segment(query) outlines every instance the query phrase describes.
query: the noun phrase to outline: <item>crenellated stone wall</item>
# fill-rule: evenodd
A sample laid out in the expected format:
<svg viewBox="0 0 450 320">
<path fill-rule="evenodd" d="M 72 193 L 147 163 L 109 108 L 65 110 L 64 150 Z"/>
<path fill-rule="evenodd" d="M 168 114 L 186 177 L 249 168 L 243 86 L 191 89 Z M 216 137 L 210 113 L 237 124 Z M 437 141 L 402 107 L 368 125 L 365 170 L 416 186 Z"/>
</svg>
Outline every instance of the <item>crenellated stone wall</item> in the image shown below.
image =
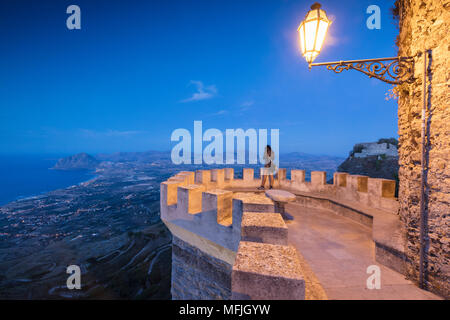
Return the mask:
<svg viewBox="0 0 450 320">
<path fill-rule="evenodd" d="M 222 260 L 216 258 L 202 251 L 196 247 L 174 236 L 172 246 L 172 285 L 171 289 L 172 299 L 177 300 L 194 300 L 203 299 L 226 300 L 231 299 L 231 280 L 232 265 Z"/>
<path fill-rule="evenodd" d="M 242 179 L 235 179 L 233 168 L 181 172 L 161 184 L 161 218 L 173 235 L 172 299 L 305 299 L 305 282 L 296 249 L 288 244 L 288 229 L 280 213 L 275 212 L 277 207 L 263 192 L 257 192 L 256 187 L 260 185 L 260 179 L 255 178 L 253 169 L 243 169 Z M 280 169 L 273 186 L 295 193 L 298 202 L 306 206 L 320 207 L 356 220 L 373 228 L 373 237 L 378 249 L 377 260 L 403 273 L 404 256 L 402 251 L 404 240 L 398 234 L 399 224 L 397 200 L 394 196 L 396 181 L 335 173 L 334 184 L 326 184 L 326 172 L 317 171 L 311 172 L 311 182 L 305 181 L 305 170 L 291 170 L 291 179 L 286 179 L 286 169 Z"/>
<path fill-rule="evenodd" d="M 428 72 L 427 80 L 426 129 L 425 163 L 426 171 L 426 208 L 425 231 L 426 235 L 424 275 L 426 289 L 450 298 L 450 260 L 449 239 L 450 221 L 449 215 L 450 207 L 450 81 L 450 46 L 448 33 L 450 29 L 450 0 L 396 0 L 395 11 L 398 15 L 400 31 L 398 39 L 399 56 L 415 56 L 415 82 L 411 84 L 406 83 L 396 87 L 399 97 L 398 103 L 399 151 L 399 196 L 400 214 L 407 238 L 405 251 L 408 259 L 407 272 L 408 278 L 416 282 L 419 278 L 420 238 L 420 196 L 421 174 L 421 117 L 423 101 L 424 50 L 432 50 L 426 65 Z"/>
</svg>

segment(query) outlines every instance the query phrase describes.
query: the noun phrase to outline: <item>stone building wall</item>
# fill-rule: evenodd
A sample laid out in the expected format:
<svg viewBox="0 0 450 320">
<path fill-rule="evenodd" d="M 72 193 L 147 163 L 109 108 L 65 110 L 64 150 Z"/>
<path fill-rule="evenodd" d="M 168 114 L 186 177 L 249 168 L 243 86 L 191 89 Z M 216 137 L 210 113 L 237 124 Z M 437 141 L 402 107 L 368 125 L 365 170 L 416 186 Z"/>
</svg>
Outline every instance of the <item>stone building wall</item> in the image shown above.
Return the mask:
<svg viewBox="0 0 450 320">
<path fill-rule="evenodd" d="M 425 266 L 425 284 L 427 289 L 450 298 L 449 264 L 450 258 L 449 243 L 450 217 L 449 219 L 450 203 L 450 93 L 449 87 L 450 63 L 449 25 L 450 21 L 450 0 L 396 0 L 394 13 L 398 14 L 400 32 L 397 41 L 400 56 L 415 56 L 426 49 L 431 49 L 431 58 L 427 64 L 429 72 L 427 83 L 428 91 L 427 122 L 426 126 L 427 136 L 425 149 L 427 162 L 426 184 L 427 240 Z M 421 112 L 423 101 L 423 81 L 424 55 L 415 58 L 415 75 L 416 81 L 412 84 L 402 84 L 396 88 L 399 95 L 398 108 L 400 182 L 399 195 L 400 216 L 404 224 L 406 235 L 407 277 L 417 282 L 419 278 L 419 253 L 420 249 L 419 232 L 420 209 L 421 159 Z"/>
<path fill-rule="evenodd" d="M 213 257 L 184 241 L 174 236 L 172 247 L 172 285 L 171 292 L 173 300 L 207 300 L 211 299 L 218 300 L 227 300 L 231 299 L 231 279 L 232 265 Z"/>
<path fill-rule="evenodd" d="M 376 143 L 362 143 L 356 144 L 362 148 L 363 149 L 359 152 L 354 154 L 355 155 L 353 156 L 358 158 L 376 155 L 383 155 L 383 154 L 387 156 L 397 157 L 398 155 L 397 147 L 396 146 L 389 143 L 380 143 L 374 142 Z"/>
</svg>

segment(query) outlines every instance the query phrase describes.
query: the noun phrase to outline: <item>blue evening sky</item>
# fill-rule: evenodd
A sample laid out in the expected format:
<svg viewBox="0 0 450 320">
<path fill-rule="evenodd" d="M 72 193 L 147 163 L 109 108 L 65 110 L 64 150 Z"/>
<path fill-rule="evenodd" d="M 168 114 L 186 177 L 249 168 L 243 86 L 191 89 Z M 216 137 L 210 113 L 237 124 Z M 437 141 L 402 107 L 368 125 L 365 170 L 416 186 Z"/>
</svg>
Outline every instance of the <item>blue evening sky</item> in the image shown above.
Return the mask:
<svg viewBox="0 0 450 320">
<path fill-rule="evenodd" d="M 204 129 L 217 128 L 223 131 L 228 128 L 280 128 L 280 152 L 296 151 L 317 154 L 346 155 L 356 142 L 376 141 L 380 137 L 397 137 L 397 101 L 385 101 L 385 95 L 392 86 L 354 71 L 346 71 L 338 75 L 322 67 L 309 70 L 299 51 L 297 28 L 314 1 L 292 0 L 181 0 L 107 0 L 47 0 L 43 1 L 1 0 L 0 5 L 0 153 L 57 153 L 168 150 L 175 144 L 170 141 L 171 132 L 179 127 L 193 130 L 193 120 L 202 120 Z M 393 1 L 359 0 L 322 0 L 322 7 L 333 21 L 324 47 L 316 62 L 396 56 L 395 40 L 398 31 L 390 12 Z M 67 30 L 66 25 L 66 9 L 71 3 L 81 7 L 81 30 Z M 381 30 L 369 30 L 366 26 L 366 8 L 373 3 L 381 7 Z"/>
</svg>

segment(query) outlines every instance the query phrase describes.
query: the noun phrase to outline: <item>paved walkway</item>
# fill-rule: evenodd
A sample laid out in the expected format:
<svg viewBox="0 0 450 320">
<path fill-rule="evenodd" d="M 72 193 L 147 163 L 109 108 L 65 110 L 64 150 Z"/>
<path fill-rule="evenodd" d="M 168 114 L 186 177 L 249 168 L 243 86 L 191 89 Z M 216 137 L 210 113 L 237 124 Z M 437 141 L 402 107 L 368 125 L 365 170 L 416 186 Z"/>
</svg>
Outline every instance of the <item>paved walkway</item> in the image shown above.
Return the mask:
<svg viewBox="0 0 450 320">
<path fill-rule="evenodd" d="M 411 282 L 404 279 L 404 276 L 376 262 L 374 256 L 375 250 L 371 235 L 371 229 L 349 219 L 325 210 L 306 208 L 294 203 L 286 205 L 286 210 L 294 219 L 286 221 L 289 231 L 289 241 L 303 256 L 324 289 L 329 299 L 398 299 L 402 300 L 419 299 L 440 299 L 439 297 L 429 292 L 420 289 Z M 366 288 L 366 280 L 371 275 L 366 273 L 367 267 L 371 265 L 378 265 L 381 270 L 381 289 L 370 290 Z"/>
</svg>

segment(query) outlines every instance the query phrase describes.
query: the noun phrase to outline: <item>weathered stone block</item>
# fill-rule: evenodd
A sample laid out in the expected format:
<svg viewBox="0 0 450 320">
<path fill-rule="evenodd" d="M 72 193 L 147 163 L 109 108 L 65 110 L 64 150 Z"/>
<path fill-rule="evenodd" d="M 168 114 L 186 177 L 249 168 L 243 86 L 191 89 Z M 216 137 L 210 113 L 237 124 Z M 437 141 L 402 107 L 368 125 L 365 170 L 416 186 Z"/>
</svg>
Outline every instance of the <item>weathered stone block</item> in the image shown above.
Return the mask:
<svg viewBox="0 0 450 320">
<path fill-rule="evenodd" d="M 175 180 L 170 180 L 162 182 L 160 186 L 161 190 L 161 199 L 166 199 L 166 205 L 170 206 L 171 205 L 177 204 L 177 195 L 178 191 L 177 190 L 179 186 L 185 185 L 185 184 L 184 180 L 177 179 L 179 180 L 173 179 Z"/>
<path fill-rule="evenodd" d="M 372 195 L 380 197 L 393 198 L 395 197 L 395 182 L 394 180 L 390 180 L 377 178 L 368 178 L 368 192 Z"/>
<path fill-rule="evenodd" d="M 322 171 L 312 171 L 311 174 L 311 184 L 317 186 L 321 186 L 326 184 L 326 172 Z"/>
<path fill-rule="evenodd" d="M 198 170 L 197 172 L 196 170 L 196 175 L 195 177 L 196 183 L 207 184 L 211 182 L 211 171 L 209 170 Z"/>
<path fill-rule="evenodd" d="M 243 180 L 246 181 L 253 181 L 254 177 L 254 169 L 248 168 L 244 168 L 243 171 Z"/>
<path fill-rule="evenodd" d="M 242 223 L 241 236 L 242 241 L 249 241 L 266 243 L 284 245 L 288 245 L 288 229 L 283 219 L 279 213 L 244 212 L 243 214 Z"/>
<path fill-rule="evenodd" d="M 347 187 L 347 181 L 348 173 L 336 172 L 335 171 L 333 181 L 335 186 L 343 187 Z"/>
<path fill-rule="evenodd" d="M 217 210 L 217 222 L 222 225 L 229 226 L 232 224 L 232 202 L 233 192 L 219 189 L 209 190 L 203 193 L 202 201 L 203 211 Z"/>
<path fill-rule="evenodd" d="M 391 180 L 383 179 L 382 184 L 382 197 L 389 198 L 394 198 L 395 196 L 395 192 L 396 184 L 395 180 Z"/>
<path fill-rule="evenodd" d="M 286 180 L 286 169 L 284 168 L 279 168 L 278 171 L 277 176 L 278 174 L 278 179 L 281 180 Z"/>
<path fill-rule="evenodd" d="M 274 212 L 274 204 L 272 200 L 267 197 L 263 194 L 249 193 L 236 193 L 232 196 L 236 199 L 242 200 L 243 204 L 243 210 L 250 212 Z"/>
<path fill-rule="evenodd" d="M 233 180 L 234 178 L 234 169 L 232 168 L 225 168 L 225 180 Z"/>
<path fill-rule="evenodd" d="M 348 187 L 353 190 L 360 192 L 368 192 L 368 178 L 367 176 L 357 175 L 348 175 L 347 178 L 348 183 Z"/>
<path fill-rule="evenodd" d="M 186 299 L 199 300 L 220 300 L 224 299 L 227 300 L 231 298 L 231 265 L 200 250 L 196 247 L 174 236 L 172 248 L 172 284 L 171 293 L 174 300 Z"/>
<path fill-rule="evenodd" d="M 218 187 L 219 187 L 223 186 L 225 178 L 225 170 L 223 169 L 213 169 L 211 172 L 211 181 L 216 182 Z"/>
<path fill-rule="evenodd" d="M 232 272 L 232 299 L 274 300 L 305 300 L 305 283 L 297 254 L 294 247 L 241 241 L 238 250 L 234 266 Z"/>
<path fill-rule="evenodd" d="M 206 190 L 206 187 L 202 185 L 189 185 L 185 186 L 178 186 L 178 206 L 185 212 L 192 214 L 196 214 L 202 212 L 202 192 Z"/>
<path fill-rule="evenodd" d="M 180 175 L 176 175 L 172 177 L 171 177 L 166 181 L 170 181 L 179 182 L 183 185 L 187 185 L 188 183 L 188 178 L 186 176 Z"/>
<path fill-rule="evenodd" d="M 195 172 L 185 171 L 183 171 L 176 175 L 184 178 L 185 176 L 185 180 L 188 185 L 191 185 L 195 183 Z"/>
<path fill-rule="evenodd" d="M 305 181 L 305 170 L 291 170 L 291 180 L 295 182 L 302 183 L 306 182 Z"/>
</svg>

